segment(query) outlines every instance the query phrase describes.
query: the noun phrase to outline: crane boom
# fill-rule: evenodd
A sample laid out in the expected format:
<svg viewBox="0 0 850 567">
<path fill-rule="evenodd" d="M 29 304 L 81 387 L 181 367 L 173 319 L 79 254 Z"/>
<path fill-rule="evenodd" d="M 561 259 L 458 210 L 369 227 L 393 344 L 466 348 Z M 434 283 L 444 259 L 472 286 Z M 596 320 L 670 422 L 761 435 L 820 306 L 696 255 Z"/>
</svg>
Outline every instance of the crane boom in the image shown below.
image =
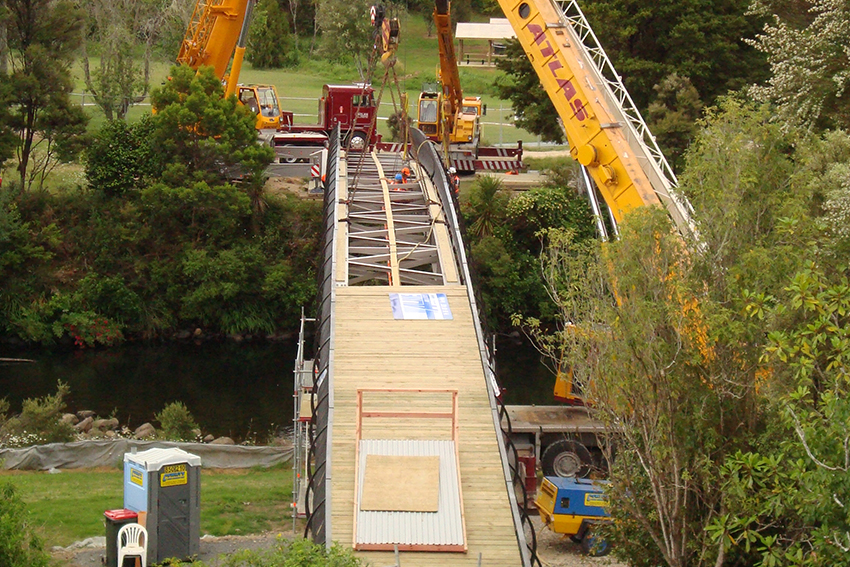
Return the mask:
<svg viewBox="0 0 850 567">
<path fill-rule="evenodd" d="M 441 87 L 439 91 L 424 88 L 419 99 L 417 117 L 417 125 L 430 140 L 442 143 L 447 161 L 452 150 L 467 151 L 477 159 L 480 139 L 480 117 L 482 113 L 482 105 L 480 97 L 463 97 L 454 47 L 454 38 L 451 21 L 449 0 L 435 0 L 435 8 L 433 14 L 438 42 L 440 66 L 438 71 Z"/>
<path fill-rule="evenodd" d="M 569 143 L 571 155 L 586 167 L 617 222 L 634 207 L 664 205 L 682 235 L 694 234 L 690 204 L 672 191 L 677 182 L 645 124 L 575 0 L 565 0 L 561 5 L 552 0 L 499 0 L 500 5 L 559 115 Z"/>
<path fill-rule="evenodd" d="M 256 128 L 276 130 L 280 127 L 280 110 L 276 88 L 268 85 L 238 85 L 247 41 L 249 25 L 256 0 L 198 0 L 177 58 L 178 64 L 184 64 L 197 71 L 202 66 L 212 66 L 215 74 L 223 82 L 225 98 L 238 93 L 239 102 L 248 106 L 257 117 Z"/>
<path fill-rule="evenodd" d="M 191 22 L 184 37 L 177 59 L 178 63 L 187 65 L 194 69 L 207 65 L 212 66 L 217 77 L 224 79 L 228 67 L 253 4 L 255 0 L 212 0 L 208 2 L 200 0 L 196 3 Z"/>
<path fill-rule="evenodd" d="M 463 97 L 454 47 L 454 40 L 451 21 L 449 0 L 435 0 L 434 20 L 438 38 L 440 61 L 440 75 L 444 99 L 449 105 L 449 116 L 455 116 L 460 106 Z"/>
</svg>

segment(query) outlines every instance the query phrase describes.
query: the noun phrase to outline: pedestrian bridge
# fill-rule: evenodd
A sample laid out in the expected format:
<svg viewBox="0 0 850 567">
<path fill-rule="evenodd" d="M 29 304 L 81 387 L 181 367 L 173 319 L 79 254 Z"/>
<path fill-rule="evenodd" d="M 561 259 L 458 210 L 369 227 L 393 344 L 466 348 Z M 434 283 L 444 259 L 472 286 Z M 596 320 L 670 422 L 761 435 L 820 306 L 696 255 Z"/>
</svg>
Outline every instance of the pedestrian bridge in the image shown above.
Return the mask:
<svg viewBox="0 0 850 567">
<path fill-rule="evenodd" d="M 450 189 L 435 149 L 415 130 L 413 146 L 406 152 L 346 153 L 332 135 L 324 207 L 325 232 L 314 360 L 295 368 L 305 376 L 303 391 L 311 393 L 301 406 L 310 448 L 302 461 L 308 480 L 303 495 L 308 531 L 315 541 L 352 547 L 373 566 L 520 566 L 531 565 L 500 423 L 495 380 L 481 328 Z M 412 175 L 398 184 L 394 177 L 407 165 Z"/>
</svg>

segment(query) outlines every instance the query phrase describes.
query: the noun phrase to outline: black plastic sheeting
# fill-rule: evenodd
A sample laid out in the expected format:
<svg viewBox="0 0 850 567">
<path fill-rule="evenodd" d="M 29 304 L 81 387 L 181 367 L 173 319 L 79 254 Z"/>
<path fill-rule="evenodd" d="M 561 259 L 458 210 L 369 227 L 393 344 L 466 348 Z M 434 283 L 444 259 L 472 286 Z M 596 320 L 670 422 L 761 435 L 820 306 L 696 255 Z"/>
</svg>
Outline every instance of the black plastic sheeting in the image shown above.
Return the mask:
<svg viewBox="0 0 850 567">
<path fill-rule="evenodd" d="M 286 463 L 292 460 L 294 453 L 294 447 L 245 446 L 237 445 L 217 445 L 194 443 L 117 439 L 115 440 L 82 441 L 67 443 L 57 443 L 18 449 L 0 449 L 0 468 L 8 470 L 38 470 L 107 467 L 123 467 L 123 457 L 125 453 L 141 451 L 154 448 L 165 448 L 178 447 L 190 453 L 201 457 L 203 468 L 236 468 L 269 467 Z"/>
</svg>

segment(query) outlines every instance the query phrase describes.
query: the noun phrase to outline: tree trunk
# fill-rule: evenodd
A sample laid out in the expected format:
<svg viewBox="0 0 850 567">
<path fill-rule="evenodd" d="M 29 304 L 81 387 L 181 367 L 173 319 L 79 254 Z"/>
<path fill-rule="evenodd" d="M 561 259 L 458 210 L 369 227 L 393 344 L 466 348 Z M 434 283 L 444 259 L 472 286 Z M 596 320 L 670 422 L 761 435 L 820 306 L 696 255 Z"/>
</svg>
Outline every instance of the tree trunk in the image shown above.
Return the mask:
<svg viewBox="0 0 850 567">
<path fill-rule="evenodd" d="M 7 39 L 7 34 L 5 22 L 0 21 L 0 75 L 6 75 L 8 69 L 7 62 L 7 54 L 8 50 Z"/>
<path fill-rule="evenodd" d="M 31 108 L 27 111 L 26 124 L 23 130 L 22 135 L 23 140 L 18 153 L 19 160 L 18 169 L 21 185 L 19 195 L 22 196 L 27 188 L 27 172 L 30 155 L 32 150 L 34 134 L 33 130 L 35 122 L 35 110 Z"/>
<path fill-rule="evenodd" d="M 289 0 L 290 13 L 291 17 L 291 29 L 294 36 L 294 41 L 295 49 L 298 49 L 299 36 L 299 32 L 297 22 L 298 4 L 300 0 Z"/>
</svg>

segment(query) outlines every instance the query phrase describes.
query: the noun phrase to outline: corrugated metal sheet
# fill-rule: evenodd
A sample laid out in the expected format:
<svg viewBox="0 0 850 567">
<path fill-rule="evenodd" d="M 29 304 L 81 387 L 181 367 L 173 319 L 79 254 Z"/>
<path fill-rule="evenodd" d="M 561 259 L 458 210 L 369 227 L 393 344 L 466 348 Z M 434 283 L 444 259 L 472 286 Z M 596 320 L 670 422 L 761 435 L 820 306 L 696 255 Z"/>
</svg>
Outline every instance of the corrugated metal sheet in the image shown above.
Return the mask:
<svg viewBox="0 0 850 567">
<path fill-rule="evenodd" d="M 426 456 L 440 456 L 439 477 L 439 503 L 437 512 L 357 511 L 357 526 L 356 543 L 364 545 L 449 546 L 461 546 L 465 544 L 454 442 L 449 440 L 360 440 L 358 491 L 358 503 L 362 490 L 367 455 Z M 394 487 L 399 490 L 416 490 L 416 486 L 406 487 Z"/>
<path fill-rule="evenodd" d="M 455 35 L 456 39 L 477 39 L 502 40 L 508 38 L 515 38 L 516 34 L 507 19 L 502 19 L 492 18 L 490 23 L 482 23 L 460 22 L 457 25 L 457 29 Z"/>
</svg>

